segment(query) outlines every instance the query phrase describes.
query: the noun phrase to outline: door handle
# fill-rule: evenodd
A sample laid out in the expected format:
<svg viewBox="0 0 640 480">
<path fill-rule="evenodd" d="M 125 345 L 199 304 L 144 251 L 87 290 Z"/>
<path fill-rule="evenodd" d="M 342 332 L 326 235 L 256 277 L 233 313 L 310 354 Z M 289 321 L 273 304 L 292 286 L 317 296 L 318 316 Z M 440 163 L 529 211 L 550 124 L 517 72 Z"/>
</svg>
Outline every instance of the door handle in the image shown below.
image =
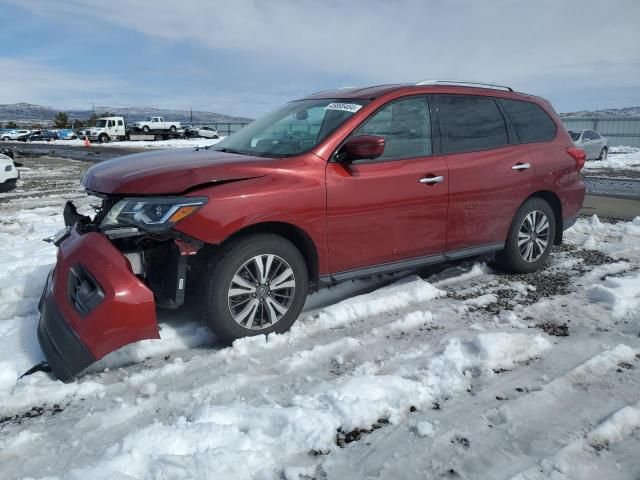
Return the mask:
<svg viewBox="0 0 640 480">
<path fill-rule="evenodd" d="M 513 171 L 514 170 L 523 170 L 530 169 L 531 166 L 530 163 L 517 163 L 511 167 Z"/>
<path fill-rule="evenodd" d="M 429 184 L 429 185 L 443 182 L 444 180 L 444 176 L 434 176 L 430 177 L 425 177 L 420 179 L 419 182 L 423 184 Z"/>
</svg>

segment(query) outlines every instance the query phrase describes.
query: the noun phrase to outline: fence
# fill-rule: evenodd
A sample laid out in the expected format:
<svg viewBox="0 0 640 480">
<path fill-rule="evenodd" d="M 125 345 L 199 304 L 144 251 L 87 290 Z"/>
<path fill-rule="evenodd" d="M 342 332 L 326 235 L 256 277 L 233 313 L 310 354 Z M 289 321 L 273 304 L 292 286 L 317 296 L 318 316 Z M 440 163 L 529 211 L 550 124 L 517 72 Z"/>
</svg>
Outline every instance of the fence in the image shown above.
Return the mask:
<svg viewBox="0 0 640 480">
<path fill-rule="evenodd" d="M 248 124 L 248 122 L 216 122 L 214 123 L 200 123 L 196 124 L 215 128 L 221 136 L 227 136 L 234 132 L 239 130 Z"/>
<path fill-rule="evenodd" d="M 593 117 L 571 117 L 569 118 L 562 118 L 562 122 L 568 130 L 578 131 L 588 129 L 597 131 L 609 140 L 609 146 L 625 146 L 640 147 L 640 117 L 615 117 L 611 118 Z"/>
</svg>

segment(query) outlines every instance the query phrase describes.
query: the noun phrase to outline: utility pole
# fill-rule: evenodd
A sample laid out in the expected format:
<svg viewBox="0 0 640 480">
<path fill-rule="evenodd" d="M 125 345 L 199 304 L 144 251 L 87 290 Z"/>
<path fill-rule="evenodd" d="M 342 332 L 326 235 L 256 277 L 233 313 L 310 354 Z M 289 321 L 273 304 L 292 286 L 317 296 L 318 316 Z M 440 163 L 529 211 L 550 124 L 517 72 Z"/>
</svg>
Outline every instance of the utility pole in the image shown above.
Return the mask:
<svg viewBox="0 0 640 480">
<path fill-rule="evenodd" d="M 193 125 L 193 111 L 191 106 L 190 109 L 190 124 Z"/>
</svg>

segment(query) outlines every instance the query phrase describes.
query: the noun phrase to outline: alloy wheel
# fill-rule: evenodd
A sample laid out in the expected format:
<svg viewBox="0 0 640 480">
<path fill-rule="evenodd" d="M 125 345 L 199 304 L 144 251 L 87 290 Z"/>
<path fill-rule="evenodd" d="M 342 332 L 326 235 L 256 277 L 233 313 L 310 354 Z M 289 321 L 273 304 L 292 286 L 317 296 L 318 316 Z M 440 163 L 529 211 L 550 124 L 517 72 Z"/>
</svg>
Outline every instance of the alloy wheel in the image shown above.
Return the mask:
<svg viewBox="0 0 640 480">
<path fill-rule="evenodd" d="M 550 226 L 548 218 L 542 211 L 535 210 L 528 213 L 524 219 L 518 232 L 518 250 L 521 258 L 527 262 L 532 263 L 541 258 L 547 248 L 550 238 Z"/>
<path fill-rule="evenodd" d="M 259 330 L 271 327 L 282 319 L 289 310 L 294 298 L 296 280 L 292 267 L 282 258 L 273 254 L 262 254 L 251 258 L 238 269 L 232 278 L 227 294 L 229 310 L 235 322 L 246 329 Z"/>
</svg>

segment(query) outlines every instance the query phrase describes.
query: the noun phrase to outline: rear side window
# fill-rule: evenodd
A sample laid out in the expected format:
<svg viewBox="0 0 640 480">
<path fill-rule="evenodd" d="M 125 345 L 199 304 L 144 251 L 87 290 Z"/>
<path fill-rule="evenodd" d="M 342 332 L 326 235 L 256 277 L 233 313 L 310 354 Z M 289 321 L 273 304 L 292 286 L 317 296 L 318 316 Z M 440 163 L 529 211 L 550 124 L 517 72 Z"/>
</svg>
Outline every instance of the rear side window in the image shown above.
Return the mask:
<svg viewBox="0 0 640 480">
<path fill-rule="evenodd" d="M 526 143 L 552 140 L 556 134 L 556 125 L 546 112 L 538 105 L 534 103 L 523 101 L 502 99 L 500 101 L 511 121 L 521 142 Z"/>
<path fill-rule="evenodd" d="M 503 116 L 495 101 L 490 98 L 484 98 L 465 96 L 438 96 L 438 110 L 441 127 L 441 142 L 443 153 L 450 153 L 497 148 L 509 144 L 506 124 Z"/>
<path fill-rule="evenodd" d="M 432 154 L 431 128 L 428 103 L 426 97 L 414 97 L 393 102 L 383 107 L 375 113 L 362 125 L 355 131 L 353 135 L 377 135 L 385 138 L 385 149 L 383 155 L 376 160 L 408 158 L 413 157 L 426 156 Z"/>
</svg>

